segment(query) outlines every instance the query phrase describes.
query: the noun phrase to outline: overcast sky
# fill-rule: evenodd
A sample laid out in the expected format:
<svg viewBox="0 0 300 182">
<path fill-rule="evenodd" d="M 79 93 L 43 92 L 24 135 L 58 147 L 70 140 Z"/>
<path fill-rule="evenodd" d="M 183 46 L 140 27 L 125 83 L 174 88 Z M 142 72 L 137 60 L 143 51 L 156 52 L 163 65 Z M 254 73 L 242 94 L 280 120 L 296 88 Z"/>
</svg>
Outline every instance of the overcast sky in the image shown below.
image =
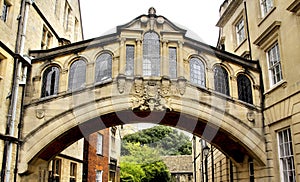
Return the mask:
<svg viewBox="0 0 300 182">
<path fill-rule="evenodd" d="M 216 47 L 219 29 L 215 26 L 219 17 L 219 7 L 224 0 L 187 0 L 185 1 L 169 0 L 106 0 L 80 0 L 84 34 L 84 38 L 87 39 L 98 37 L 102 35 L 109 30 L 119 25 L 125 24 L 137 17 L 143 14 L 148 14 L 148 9 L 151 7 L 155 7 L 157 15 L 161 15 L 173 22 L 188 28 L 199 36 L 203 42 Z"/>
</svg>

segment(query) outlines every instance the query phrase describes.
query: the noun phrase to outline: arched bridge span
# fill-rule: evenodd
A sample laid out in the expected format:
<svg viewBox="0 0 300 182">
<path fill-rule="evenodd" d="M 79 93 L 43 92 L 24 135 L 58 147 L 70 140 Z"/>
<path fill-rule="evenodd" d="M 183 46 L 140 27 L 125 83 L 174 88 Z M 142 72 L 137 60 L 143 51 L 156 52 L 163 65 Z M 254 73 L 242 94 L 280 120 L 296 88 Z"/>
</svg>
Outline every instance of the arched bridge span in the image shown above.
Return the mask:
<svg viewBox="0 0 300 182">
<path fill-rule="evenodd" d="M 20 173 L 28 172 L 31 163 L 37 159 L 41 159 L 47 161 L 71 144 L 81 138 L 101 129 L 116 125 L 144 122 L 154 123 L 172 126 L 185 130 L 191 133 L 202 137 L 214 145 L 237 163 L 242 163 L 246 155 L 256 160 L 261 164 L 265 164 L 266 158 L 264 151 L 264 141 L 263 136 L 260 110 L 253 106 L 238 101 L 229 97 L 204 88 L 197 87 L 189 83 L 184 79 L 171 80 L 167 78 L 161 77 L 146 79 L 141 77 L 131 78 L 120 76 L 119 77 L 104 84 L 87 88 L 34 102 L 26 106 L 24 118 L 27 122 L 23 129 L 24 141 L 21 151 L 20 162 Z"/>
</svg>

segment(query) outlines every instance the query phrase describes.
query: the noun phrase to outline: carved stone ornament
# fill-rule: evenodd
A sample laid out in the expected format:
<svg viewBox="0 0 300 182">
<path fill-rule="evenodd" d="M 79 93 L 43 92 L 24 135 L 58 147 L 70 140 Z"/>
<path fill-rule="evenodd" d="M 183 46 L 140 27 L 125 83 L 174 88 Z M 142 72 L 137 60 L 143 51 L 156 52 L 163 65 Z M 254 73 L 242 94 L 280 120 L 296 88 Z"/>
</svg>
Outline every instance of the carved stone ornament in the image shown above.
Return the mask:
<svg viewBox="0 0 300 182">
<path fill-rule="evenodd" d="M 134 88 L 134 95 L 131 101 L 132 103 L 132 109 L 134 109 L 138 108 L 141 110 L 159 110 L 159 111 L 167 109 L 172 110 L 171 105 L 171 99 L 169 95 L 170 85 L 171 85 L 169 80 L 166 80 L 162 79 L 162 81 L 157 80 L 145 81 L 143 79 L 137 78 L 139 79 L 135 79 Z"/>
<path fill-rule="evenodd" d="M 117 78 L 117 87 L 120 94 L 122 94 L 123 93 L 125 89 L 125 85 L 126 79 L 125 75 L 119 75 Z"/>
<path fill-rule="evenodd" d="M 185 93 L 186 87 L 186 79 L 183 77 L 179 77 L 177 81 L 178 86 L 177 87 L 178 90 L 181 95 L 183 95 Z"/>
<path fill-rule="evenodd" d="M 45 114 L 44 109 L 37 109 L 36 112 L 36 116 L 39 120 L 40 119 L 44 118 Z"/>
</svg>

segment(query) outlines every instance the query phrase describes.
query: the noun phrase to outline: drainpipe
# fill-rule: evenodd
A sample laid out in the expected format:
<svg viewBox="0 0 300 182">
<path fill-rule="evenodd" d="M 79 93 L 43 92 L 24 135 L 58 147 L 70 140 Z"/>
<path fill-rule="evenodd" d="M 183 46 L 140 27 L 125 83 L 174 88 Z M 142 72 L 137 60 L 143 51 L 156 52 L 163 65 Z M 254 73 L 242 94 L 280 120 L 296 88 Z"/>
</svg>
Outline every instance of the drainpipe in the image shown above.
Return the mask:
<svg viewBox="0 0 300 182">
<path fill-rule="evenodd" d="M 249 47 L 249 52 L 250 60 L 252 60 L 252 56 L 251 43 L 250 38 L 249 27 L 248 18 L 247 7 L 246 0 L 244 0 L 245 17 L 246 24 L 247 34 L 248 45 Z"/>
<path fill-rule="evenodd" d="M 7 126 L 6 135 L 13 137 L 14 137 L 15 129 L 15 123 L 17 111 L 17 105 L 19 89 L 19 85 L 21 81 L 26 84 L 26 80 L 22 80 L 21 75 L 22 67 L 22 62 L 18 59 L 20 58 L 16 58 L 15 61 L 15 65 L 17 65 L 17 72 L 15 75 L 14 73 L 13 84 L 11 102 L 8 115 L 7 118 Z M 24 49 L 26 36 L 26 30 L 29 10 L 30 6 L 33 2 L 33 0 L 26 0 L 21 2 L 20 17 L 18 26 L 18 30 L 16 46 L 16 54 L 21 54 L 19 55 L 23 56 Z M 7 163 L 3 165 L 2 166 L 2 175 L 1 182 L 10 182 L 11 173 L 12 153 L 12 149 L 13 145 L 12 141 L 6 141 L 5 144 L 5 148 L 3 160 Z M 23 74 L 24 78 L 26 79 L 27 70 L 27 66 L 25 66 Z M 24 14 L 23 18 L 22 19 L 23 12 Z M 24 8 L 24 4 L 25 2 L 25 6 Z"/>
</svg>

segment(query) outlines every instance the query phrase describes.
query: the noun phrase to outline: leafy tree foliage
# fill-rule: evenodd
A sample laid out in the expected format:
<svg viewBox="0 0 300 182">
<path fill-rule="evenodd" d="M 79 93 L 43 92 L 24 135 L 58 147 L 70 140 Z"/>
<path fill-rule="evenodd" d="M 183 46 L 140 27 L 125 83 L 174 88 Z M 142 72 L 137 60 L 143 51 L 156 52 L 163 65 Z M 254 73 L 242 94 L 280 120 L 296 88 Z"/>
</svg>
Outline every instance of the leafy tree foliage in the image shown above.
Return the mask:
<svg viewBox="0 0 300 182">
<path fill-rule="evenodd" d="M 158 151 L 146 145 L 142 145 L 139 143 L 127 143 L 124 147 L 128 150 L 128 155 L 122 156 L 120 165 L 121 169 L 121 181 L 124 182 L 155 182 L 153 181 L 168 182 L 170 179 L 170 173 L 163 161 L 161 161 L 160 156 Z"/>
<path fill-rule="evenodd" d="M 190 155 L 192 151 L 192 146 L 191 142 L 187 136 L 181 132 L 177 132 L 179 131 L 170 127 L 158 125 L 151 128 L 145 129 L 135 133 L 128 135 L 124 136 L 123 140 L 123 144 L 130 143 L 139 143 L 143 145 L 146 144 L 153 148 L 154 148 L 159 151 L 163 155 Z M 123 148 L 122 151 L 122 155 L 126 155 L 128 152 L 127 150 Z"/>
</svg>

